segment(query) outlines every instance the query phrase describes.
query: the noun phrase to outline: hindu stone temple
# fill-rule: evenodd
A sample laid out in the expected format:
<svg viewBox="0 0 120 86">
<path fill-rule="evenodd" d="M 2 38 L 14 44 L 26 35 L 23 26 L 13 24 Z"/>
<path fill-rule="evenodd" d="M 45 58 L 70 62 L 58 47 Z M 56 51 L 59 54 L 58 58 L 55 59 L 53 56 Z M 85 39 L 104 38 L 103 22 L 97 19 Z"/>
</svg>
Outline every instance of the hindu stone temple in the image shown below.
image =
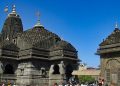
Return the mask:
<svg viewBox="0 0 120 86">
<path fill-rule="evenodd" d="M 44 28 L 44 26 L 40 24 L 40 20 L 38 18 L 38 21 L 36 25 L 30 29 L 28 29 L 24 31 L 21 19 L 19 15 L 18 15 L 16 11 L 15 6 L 13 6 L 12 11 L 13 12 L 9 13 L 3 25 L 2 32 L 1 30 L 0 37 L 0 80 L 1 82 L 5 82 L 7 83 L 8 81 L 12 83 L 13 82 L 20 86 L 27 86 L 25 85 L 34 86 L 53 86 L 53 83 L 57 82 L 58 83 L 69 80 L 69 79 L 72 75 L 72 71 L 77 68 L 78 62 L 79 60 L 77 55 L 77 51 L 69 42 L 62 40 L 61 39 L 59 36 L 54 33 L 51 32 Z M 114 32 L 118 34 L 120 32 Z M 113 60 L 116 61 L 119 63 L 117 60 Z"/>
<path fill-rule="evenodd" d="M 117 25 L 117 23 L 115 29 L 104 41 L 103 39 L 103 42 L 98 46 L 100 46 L 98 50 L 97 49 L 97 54 L 101 55 L 100 56 L 101 66 L 101 76 L 104 80 L 105 84 L 109 84 L 107 85 L 109 86 L 110 82 L 111 83 L 117 84 L 114 86 L 120 86 L 120 31 Z"/>
</svg>

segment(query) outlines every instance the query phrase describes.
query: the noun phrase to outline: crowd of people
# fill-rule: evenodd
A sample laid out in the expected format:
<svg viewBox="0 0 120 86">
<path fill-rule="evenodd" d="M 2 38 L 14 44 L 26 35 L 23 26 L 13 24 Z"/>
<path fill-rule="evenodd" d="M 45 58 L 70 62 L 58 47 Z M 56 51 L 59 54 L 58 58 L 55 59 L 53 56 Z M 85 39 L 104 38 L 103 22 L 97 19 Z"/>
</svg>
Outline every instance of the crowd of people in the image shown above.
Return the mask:
<svg viewBox="0 0 120 86">
<path fill-rule="evenodd" d="M 102 79 L 100 79 L 96 82 L 92 83 L 88 83 L 84 84 L 77 81 L 73 79 L 71 79 L 71 80 L 67 82 L 55 83 L 54 82 L 53 86 L 116 86 L 116 84 L 112 82 L 108 85 L 109 84 L 104 83 L 104 80 Z M 0 86 L 17 86 L 16 83 L 12 83 L 8 82 L 6 85 L 6 83 L 2 83 Z M 34 85 L 37 86 L 39 85 Z M 32 84 L 32 86 L 33 86 L 33 85 Z"/>
<path fill-rule="evenodd" d="M 1 86 L 18 86 L 15 84 L 10 84 L 12 83 L 8 84 L 5 84 L 3 82 Z"/>
<path fill-rule="evenodd" d="M 2 82 L 1 86 L 18 86 L 14 83 L 9 83 L 11 82 L 6 83 Z"/>
<path fill-rule="evenodd" d="M 96 83 L 86 84 L 80 84 L 79 82 L 77 83 L 73 81 L 73 82 L 62 83 L 58 84 L 59 83 L 54 83 L 53 86 L 100 86 Z"/>
<path fill-rule="evenodd" d="M 59 84 L 55 83 L 54 84 L 53 86 L 80 86 L 80 84 L 74 84 L 74 85 L 71 83 L 65 83 L 67 84 L 63 83 Z"/>
<path fill-rule="evenodd" d="M 69 83 L 65 83 L 67 84 L 63 83 L 59 84 L 55 83 L 54 84 L 53 86 L 117 86 L 113 83 L 112 83 L 109 85 L 101 85 L 93 83 L 94 84 L 83 84 L 75 83 L 77 84 Z M 12 83 L 6 84 L 2 83 L 2 85 L 0 86 L 18 86 L 15 84 L 10 84 Z"/>
<path fill-rule="evenodd" d="M 80 83 L 76 84 L 68 84 L 70 83 L 66 84 L 58 84 L 56 83 L 52 86 L 100 86 L 96 84 L 87 84 L 89 85 L 85 84 L 78 84 Z"/>
<path fill-rule="evenodd" d="M 110 83 L 109 84 L 109 85 L 106 83 L 105 83 L 104 79 L 99 79 L 99 80 L 92 83 L 88 83 L 84 84 L 76 81 L 69 81 L 66 83 L 59 83 L 61 84 L 54 83 L 54 85 L 53 86 L 116 86 L 116 84 L 112 82 Z"/>
</svg>

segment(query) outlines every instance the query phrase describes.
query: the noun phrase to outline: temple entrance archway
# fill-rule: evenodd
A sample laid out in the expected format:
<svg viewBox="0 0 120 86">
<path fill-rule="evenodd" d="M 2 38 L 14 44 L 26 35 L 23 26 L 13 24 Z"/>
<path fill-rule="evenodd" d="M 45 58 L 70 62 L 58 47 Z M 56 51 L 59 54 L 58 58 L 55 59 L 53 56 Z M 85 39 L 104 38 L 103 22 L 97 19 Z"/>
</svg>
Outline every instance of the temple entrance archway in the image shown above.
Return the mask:
<svg viewBox="0 0 120 86">
<path fill-rule="evenodd" d="M 120 82 L 120 62 L 116 59 L 111 59 L 107 61 L 106 65 L 105 74 L 106 72 L 105 76 L 107 83 L 109 83 L 113 82 L 119 86 L 120 84 L 119 80 Z"/>
<path fill-rule="evenodd" d="M 54 72 L 53 70 L 53 74 L 60 74 L 59 67 L 59 65 L 55 64 L 53 68 Z"/>
<path fill-rule="evenodd" d="M 13 66 L 11 64 L 7 64 L 5 67 L 4 72 L 4 74 L 14 74 Z"/>
</svg>

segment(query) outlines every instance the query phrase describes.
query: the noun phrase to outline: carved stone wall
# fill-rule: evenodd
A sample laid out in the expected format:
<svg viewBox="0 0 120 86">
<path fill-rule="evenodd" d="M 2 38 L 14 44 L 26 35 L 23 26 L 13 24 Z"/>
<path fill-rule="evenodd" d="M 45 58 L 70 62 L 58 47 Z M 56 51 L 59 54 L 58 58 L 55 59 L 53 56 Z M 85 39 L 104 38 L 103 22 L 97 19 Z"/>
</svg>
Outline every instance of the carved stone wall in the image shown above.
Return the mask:
<svg viewBox="0 0 120 86">
<path fill-rule="evenodd" d="M 117 86 L 119 86 L 120 85 L 119 80 L 120 82 L 120 75 L 119 77 L 120 73 L 119 75 L 120 71 L 119 73 L 120 65 L 120 58 L 116 57 L 108 58 L 110 57 L 107 58 L 103 57 L 105 58 L 101 58 L 101 76 L 104 77 L 104 78 L 106 82 L 106 83 L 110 84 L 112 82 L 117 84 Z"/>
</svg>

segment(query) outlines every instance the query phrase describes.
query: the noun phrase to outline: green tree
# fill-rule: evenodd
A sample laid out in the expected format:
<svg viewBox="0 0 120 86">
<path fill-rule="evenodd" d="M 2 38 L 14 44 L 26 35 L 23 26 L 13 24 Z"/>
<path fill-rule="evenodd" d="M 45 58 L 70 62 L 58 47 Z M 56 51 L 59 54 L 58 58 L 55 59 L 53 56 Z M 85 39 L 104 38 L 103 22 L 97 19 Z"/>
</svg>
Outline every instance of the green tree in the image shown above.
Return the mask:
<svg viewBox="0 0 120 86">
<path fill-rule="evenodd" d="M 93 83 L 95 80 L 96 79 L 90 76 L 84 75 L 78 77 L 80 82 L 84 84 L 85 83 Z"/>
</svg>

